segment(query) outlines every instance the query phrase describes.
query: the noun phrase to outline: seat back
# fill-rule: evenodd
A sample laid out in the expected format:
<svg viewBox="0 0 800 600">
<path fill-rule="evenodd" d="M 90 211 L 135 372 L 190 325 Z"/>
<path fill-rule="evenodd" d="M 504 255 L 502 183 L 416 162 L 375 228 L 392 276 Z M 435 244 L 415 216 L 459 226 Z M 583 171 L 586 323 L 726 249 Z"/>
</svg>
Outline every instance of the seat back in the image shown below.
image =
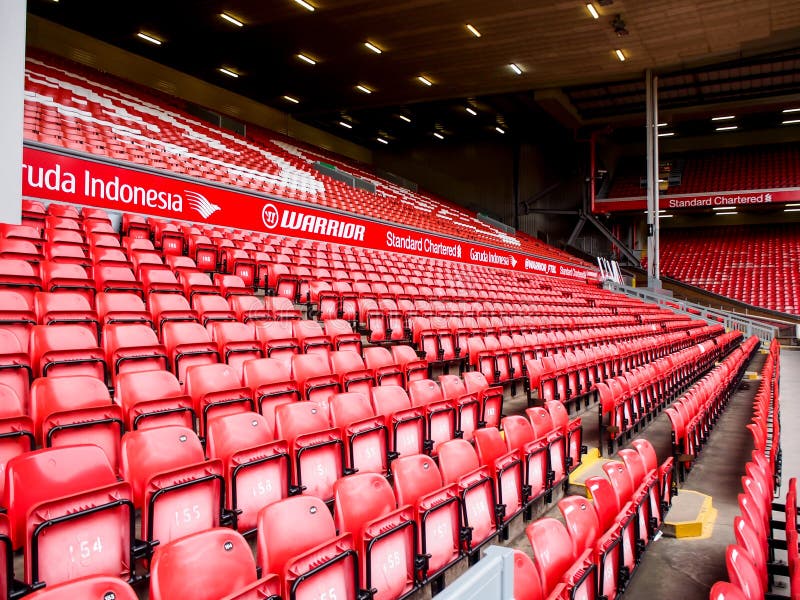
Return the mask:
<svg viewBox="0 0 800 600">
<path fill-rule="evenodd" d="M 544 598 L 540 576 L 535 564 L 525 553 L 519 550 L 514 550 L 514 600 L 541 600 Z"/>
<path fill-rule="evenodd" d="M 101 576 L 91 576 L 75 579 L 61 584 L 49 585 L 44 589 L 35 592 L 27 597 L 31 600 L 74 600 L 78 598 L 88 600 L 137 600 L 137 595 L 130 585 L 117 577 Z M 151 593 L 151 598 L 156 599 Z"/>
</svg>

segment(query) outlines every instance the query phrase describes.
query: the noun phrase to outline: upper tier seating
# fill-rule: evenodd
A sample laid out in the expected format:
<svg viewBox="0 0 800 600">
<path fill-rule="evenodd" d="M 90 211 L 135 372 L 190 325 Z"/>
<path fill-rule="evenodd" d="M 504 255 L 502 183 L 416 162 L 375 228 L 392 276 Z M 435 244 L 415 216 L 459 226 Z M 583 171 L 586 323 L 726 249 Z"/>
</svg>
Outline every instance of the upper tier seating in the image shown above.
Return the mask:
<svg viewBox="0 0 800 600">
<path fill-rule="evenodd" d="M 721 295 L 764 308 L 795 314 L 800 313 L 800 224 L 785 223 L 780 225 L 751 225 L 679 230 L 663 230 L 661 236 L 661 273 Z"/>
<path fill-rule="evenodd" d="M 783 144 L 743 148 L 721 149 L 688 153 L 672 159 L 673 164 L 683 163 L 680 185 L 671 186 L 661 194 L 686 194 L 800 187 L 800 148 L 795 144 Z M 644 196 L 646 191 L 640 182 L 646 172 L 643 166 L 630 161 L 621 164 L 613 180 L 608 194 L 608 198 L 623 198 Z"/>
<path fill-rule="evenodd" d="M 272 194 L 283 198 L 307 202 L 418 228 L 507 247 L 576 264 L 586 263 L 525 234 L 510 235 L 477 219 L 476 214 L 426 193 L 414 192 L 377 177 L 362 168 L 286 137 L 248 125 L 248 136 L 244 137 L 200 122 L 185 111 L 176 101 L 118 79 L 42 53 L 32 52 L 26 63 L 24 127 L 26 139 L 45 143 L 232 186 Z M 317 171 L 313 165 L 318 162 L 335 165 L 338 169 L 375 183 L 376 193 L 353 188 Z M 199 263 L 220 258 L 210 239 L 198 235 L 190 241 L 189 255 Z M 243 272 L 235 256 L 225 254 L 224 258 L 237 273 L 252 277 L 252 268 Z"/>
</svg>

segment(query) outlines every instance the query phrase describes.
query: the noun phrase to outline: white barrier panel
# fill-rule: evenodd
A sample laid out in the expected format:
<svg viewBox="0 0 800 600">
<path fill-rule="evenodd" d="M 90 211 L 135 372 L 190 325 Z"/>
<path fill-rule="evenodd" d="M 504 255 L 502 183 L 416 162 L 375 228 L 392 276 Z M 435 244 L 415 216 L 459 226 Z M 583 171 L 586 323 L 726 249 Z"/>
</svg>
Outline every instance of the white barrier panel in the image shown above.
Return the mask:
<svg viewBox="0 0 800 600">
<path fill-rule="evenodd" d="M 0 222 L 19 224 L 21 220 L 22 183 L 20 177 L 22 163 L 23 141 L 25 44 L 26 28 L 26 0 L 3 0 L 0 4 L 0 78 L 3 87 L 0 93 L 0 170 L 0 188 L 2 192 L 2 201 L 0 201 Z"/>
<path fill-rule="evenodd" d="M 436 596 L 436 600 L 514 600 L 514 553 L 512 549 L 498 546 L 490 546 L 481 560 Z"/>
</svg>

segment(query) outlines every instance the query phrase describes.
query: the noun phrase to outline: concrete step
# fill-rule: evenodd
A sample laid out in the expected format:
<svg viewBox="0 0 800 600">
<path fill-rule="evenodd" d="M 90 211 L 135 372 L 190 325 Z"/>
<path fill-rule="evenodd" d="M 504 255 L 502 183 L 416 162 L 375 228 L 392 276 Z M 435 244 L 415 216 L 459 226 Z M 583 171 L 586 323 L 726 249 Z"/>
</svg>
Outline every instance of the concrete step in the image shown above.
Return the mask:
<svg viewBox="0 0 800 600">
<path fill-rule="evenodd" d="M 695 491 L 683 489 L 673 499 L 671 507 L 665 518 L 662 530 L 665 536 L 675 538 L 694 538 L 709 537 L 718 512 L 713 506 L 711 496 Z"/>
</svg>

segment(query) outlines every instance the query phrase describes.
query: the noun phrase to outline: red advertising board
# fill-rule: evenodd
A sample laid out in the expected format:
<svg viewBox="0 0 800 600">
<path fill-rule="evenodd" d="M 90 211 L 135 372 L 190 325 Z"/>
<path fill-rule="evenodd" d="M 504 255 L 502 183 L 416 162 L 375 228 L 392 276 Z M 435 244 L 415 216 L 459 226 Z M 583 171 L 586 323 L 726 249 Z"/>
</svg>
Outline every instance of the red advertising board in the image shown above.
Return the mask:
<svg viewBox="0 0 800 600">
<path fill-rule="evenodd" d="M 411 229 L 305 205 L 289 203 L 255 193 L 236 190 L 123 166 L 26 146 L 24 150 L 22 173 L 24 197 L 73 203 L 170 219 L 176 219 L 295 237 L 456 261 L 468 264 L 482 265 L 580 280 L 599 281 L 598 272 L 590 268 L 569 265 L 548 259 Z"/>
<path fill-rule="evenodd" d="M 800 202 L 800 188 L 771 189 L 736 191 L 711 193 L 670 195 L 660 195 L 659 200 L 660 209 L 673 210 L 721 207 L 764 206 L 772 204 L 779 204 Z M 620 212 L 646 209 L 646 197 L 641 197 L 595 199 L 595 212 Z"/>
</svg>

